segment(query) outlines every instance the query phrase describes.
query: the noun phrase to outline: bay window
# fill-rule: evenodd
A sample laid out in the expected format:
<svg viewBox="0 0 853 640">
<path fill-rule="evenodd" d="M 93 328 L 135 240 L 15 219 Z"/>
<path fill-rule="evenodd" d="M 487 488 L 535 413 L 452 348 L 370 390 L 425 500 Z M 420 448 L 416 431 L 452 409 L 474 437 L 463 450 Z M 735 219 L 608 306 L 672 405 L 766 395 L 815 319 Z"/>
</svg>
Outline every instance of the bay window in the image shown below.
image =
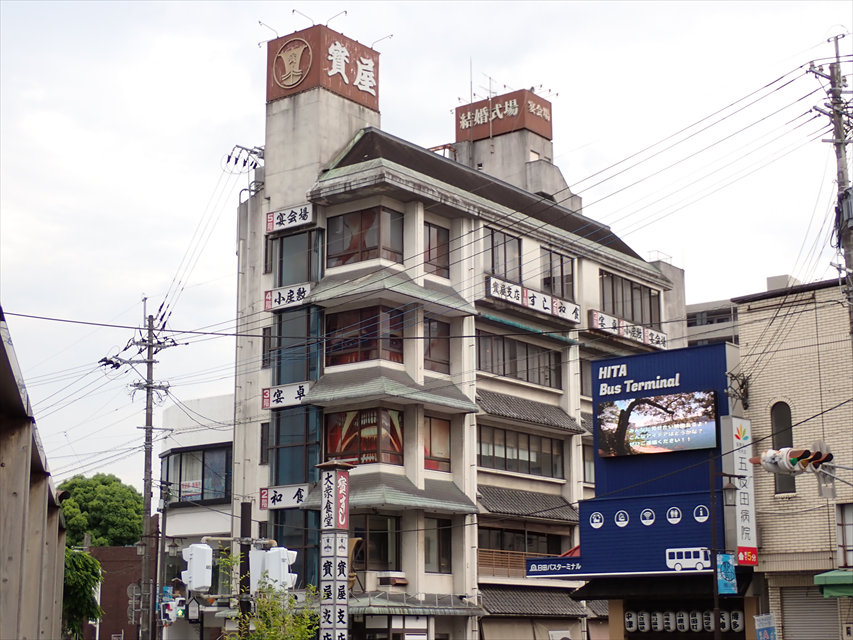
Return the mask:
<svg viewBox="0 0 853 640">
<path fill-rule="evenodd" d="M 378 206 L 329 218 L 327 222 L 327 267 L 335 267 L 376 258 L 383 258 L 399 263 L 403 263 L 403 215 L 398 212 Z"/>
<path fill-rule="evenodd" d="M 381 463 L 403 465 L 403 415 L 401 411 L 382 408 L 372 408 L 352 411 L 330 413 L 325 416 L 325 428 L 326 460 L 341 460 L 352 464 Z"/>
</svg>

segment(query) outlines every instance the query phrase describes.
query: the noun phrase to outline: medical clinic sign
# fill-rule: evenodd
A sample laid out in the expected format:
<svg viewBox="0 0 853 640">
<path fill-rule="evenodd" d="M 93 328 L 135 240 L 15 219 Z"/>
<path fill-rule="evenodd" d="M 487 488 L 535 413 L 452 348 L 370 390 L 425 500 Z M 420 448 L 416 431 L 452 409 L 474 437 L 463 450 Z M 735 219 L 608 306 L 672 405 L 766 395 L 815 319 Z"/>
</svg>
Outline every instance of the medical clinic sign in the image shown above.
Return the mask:
<svg viewBox="0 0 853 640">
<path fill-rule="evenodd" d="M 318 87 L 323 87 L 368 108 L 378 111 L 379 103 L 378 81 L 379 75 L 379 53 L 322 25 L 315 26 L 268 42 L 267 81 L 267 101 L 269 102 Z"/>
</svg>

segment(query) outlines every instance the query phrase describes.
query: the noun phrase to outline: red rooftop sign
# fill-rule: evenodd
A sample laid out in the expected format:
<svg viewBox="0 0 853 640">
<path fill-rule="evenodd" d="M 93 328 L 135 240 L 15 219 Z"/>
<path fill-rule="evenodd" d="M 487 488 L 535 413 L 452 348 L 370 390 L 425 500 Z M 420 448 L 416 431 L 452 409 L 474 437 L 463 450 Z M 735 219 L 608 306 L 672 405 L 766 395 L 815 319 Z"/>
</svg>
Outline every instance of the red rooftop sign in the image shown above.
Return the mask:
<svg viewBox="0 0 853 640">
<path fill-rule="evenodd" d="M 552 139 L 551 103 L 543 98 L 528 90 L 520 90 L 456 108 L 456 142 L 471 141 L 484 139 L 522 129 L 528 129 L 550 140 Z"/>
<path fill-rule="evenodd" d="M 267 102 L 272 101 L 317 87 L 323 87 L 366 107 L 378 111 L 379 99 L 378 83 L 379 73 L 379 55 L 376 51 L 322 25 L 316 25 L 307 29 L 268 42 L 267 83 Z"/>
</svg>

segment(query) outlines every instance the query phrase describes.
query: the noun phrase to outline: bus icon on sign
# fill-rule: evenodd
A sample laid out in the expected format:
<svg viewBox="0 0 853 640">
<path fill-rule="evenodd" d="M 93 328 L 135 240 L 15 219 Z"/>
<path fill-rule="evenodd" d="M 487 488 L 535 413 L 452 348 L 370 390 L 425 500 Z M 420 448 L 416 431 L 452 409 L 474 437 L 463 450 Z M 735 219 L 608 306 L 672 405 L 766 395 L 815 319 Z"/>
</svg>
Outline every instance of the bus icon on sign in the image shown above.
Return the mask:
<svg viewBox="0 0 853 640">
<path fill-rule="evenodd" d="M 711 566 L 710 550 L 703 547 L 691 547 L 689 548 L 674 548 L 666 549 L 666 564 L 668 568 L 676 571 L 689 570 L 697 570 L 709 569 Z"/>
</svg>

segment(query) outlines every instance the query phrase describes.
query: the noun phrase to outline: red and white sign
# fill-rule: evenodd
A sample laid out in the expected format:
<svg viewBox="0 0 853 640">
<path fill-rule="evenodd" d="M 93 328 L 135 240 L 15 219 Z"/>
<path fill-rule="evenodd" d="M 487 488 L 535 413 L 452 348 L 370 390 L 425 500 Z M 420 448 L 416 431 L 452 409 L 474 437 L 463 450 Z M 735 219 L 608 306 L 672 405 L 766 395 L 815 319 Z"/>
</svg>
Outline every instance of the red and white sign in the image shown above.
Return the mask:
<svg viewBox="0 0 853 640">
<path fill-rule="evenodd" d="M 737 488 L 734 513 L 736 557 L 738 565 L 756 566 L 758 562 L 757 555 L 757 525 L 754 492 L 753 464 L 749 462 L 752 451 L 752 443 L 751 424 L 749 420 L 733 417 L 730 447 L 732 460 L 725 460 L 733 464 L 731 472 L 740 477 L 732 479 Z"/>
<path fill-rule="evenodd" d="M 311 203 L 304 203 L 285 208 L 278 211 L 266 213 L 265 233 L 287 230 L 314 222 L 314 211 Z"/>
<path fill-rule="evenodd" d="M 304 283 L 265 291 L 264 304 L 265 311 L 276 311 L 285 308 L 299 306 L 303 304 L 311 289 L 311 283 Z"/>
<path fill-rule="evenodd" d="M 299 484 L 265 488 L 260 488 L 260 499 L 259 501 L 260 509 L 278 509 L 298 507 L 303 503 L 307 495 L 309 488 L 309 484 Z"/>
<path fill-rule="evenodd" d="M 312 386 L 312 382 L 306 381 L 306 382 L 284 385 L 262 389 L 262 409 L 277 409 L 301 404 L 304 398 L 307 394 Z"/>
<path fill-rule="evenodd" d="M 492 277 L 488 281 L 488 296 L 546 314 L 556 316 L 574 323 L 580 323 L 581 311 L 579 305 L 559 299 L 549 295 Z"/>
<path fill-rule="evenodd" d="M 341 470 L 324 470 L 321 474 L 321 530 L 334 529 L 347 530 L 349 526 L 349 475 L 347 471 Z"/>
<path fill-rule="evenodd" d="M 609 315 L 597 310 L 589 310 L 589 328 L 600 331 L 636 342 L 649 345 L 662 350 L 667 349 L 668 342 L 666 334 L 661 332 L 628 322 L 614 316 Z"/>
</svg>

